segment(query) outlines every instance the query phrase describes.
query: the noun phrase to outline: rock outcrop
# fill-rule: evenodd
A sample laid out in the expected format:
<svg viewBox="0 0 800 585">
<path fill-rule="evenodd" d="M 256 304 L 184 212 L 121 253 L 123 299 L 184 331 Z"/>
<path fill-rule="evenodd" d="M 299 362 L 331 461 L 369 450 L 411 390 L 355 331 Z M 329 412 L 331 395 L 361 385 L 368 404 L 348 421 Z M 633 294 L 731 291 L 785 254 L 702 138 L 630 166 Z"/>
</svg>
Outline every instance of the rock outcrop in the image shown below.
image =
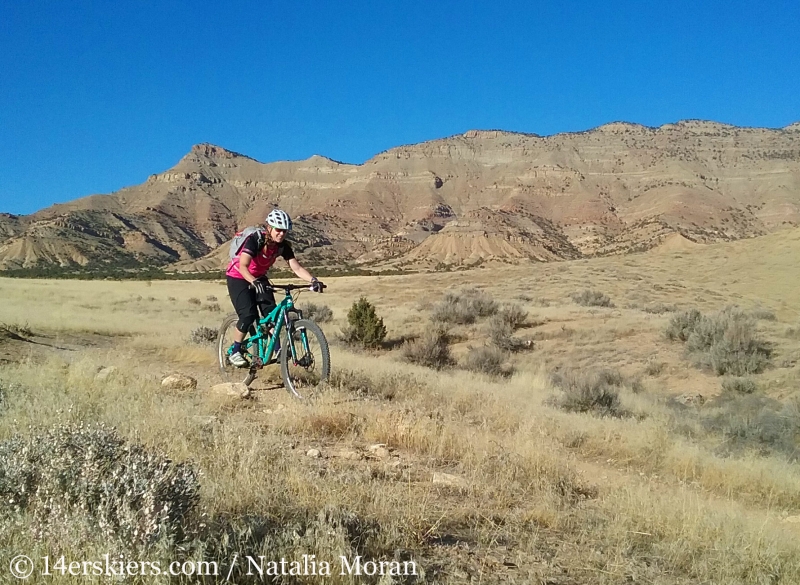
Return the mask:
<svg viewBox="0 0 800 585">
<path fill-rule="evenodd" d="M 211 144 L 196 145 L 175 167 L 153 175 L 140 185 L 47 208 L 29 216 L 0 215 L 0 269 L 50 265 L 153 264 L 183 270 L 219 270 L 226 259 L 227 242 L 239 227 L 260 223 L 274 205 L 286 209 L 297 222 L 293 238 L 307 264 L 401 265 L 407 267 L 466 264 L 493 259 L 504 261 L 544 261 L 645 250 L 659 246 L 674 233 L 695 244 L 757 236 L 800 223 L 800 125 L 793 124 L 782 129 L 742 128 L 707 121 L 689 120 L 654 128 L 616 121 L 590 131 L 545 137 L 495 130 L 475 130 L 447 138 L 387 150 L 360 165 L 343 164 L 317 155 L 303 161 L 264 163 Z"/>
</svg>

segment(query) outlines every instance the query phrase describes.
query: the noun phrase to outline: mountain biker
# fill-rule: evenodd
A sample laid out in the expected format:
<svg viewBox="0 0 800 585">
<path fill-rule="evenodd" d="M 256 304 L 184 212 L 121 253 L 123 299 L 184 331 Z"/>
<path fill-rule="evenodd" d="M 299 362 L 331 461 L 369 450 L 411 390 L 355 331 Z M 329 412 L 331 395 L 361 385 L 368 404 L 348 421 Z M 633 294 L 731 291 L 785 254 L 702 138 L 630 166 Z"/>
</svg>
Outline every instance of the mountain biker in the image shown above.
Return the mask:
<svg viewBox="0 0 800 585">
<path fill-rule="evenodd" d="M 277 305 L 272 291 L 267 289 L 268 285 L 266 274 L 278 257 L 284 258 L 296 276 L 310 283 L 313 292 L 321 292 L 324 286 L 319 280 L 311 275 L 296 259 L 290 243 L 285 239 L 292 226 L 291 218 L 284 210 L 273 209 L 265 219 L 265 231 L 258 230 L 249 235 L 245 240 L 237 254 L 230 262 L 226 271 L 228 291 L 239 320 L 233 338 L 234 342 L 229 359 L 230 363 L 237 367 L 245 367 L 249 365 L 241 350 L 241 344 L 246 333 L 258 317 L 258 305 L 265 316 Z"/>
</svg>

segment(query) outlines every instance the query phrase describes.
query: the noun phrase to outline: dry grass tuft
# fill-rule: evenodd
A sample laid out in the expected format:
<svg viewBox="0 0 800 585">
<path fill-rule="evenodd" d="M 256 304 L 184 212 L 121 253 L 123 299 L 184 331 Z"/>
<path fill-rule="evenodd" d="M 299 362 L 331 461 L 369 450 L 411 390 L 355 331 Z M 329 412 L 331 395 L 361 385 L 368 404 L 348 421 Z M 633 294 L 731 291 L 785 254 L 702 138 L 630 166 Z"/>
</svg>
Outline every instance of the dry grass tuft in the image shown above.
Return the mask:
<svg viewBox="0 0 800 585">
<path fill-rule="evenodd" d="M 292 436 L 309 437 L 319 439 L 329 438 L 338 440 L 343 439 L 351 435 L 359 435 L 363 426 L 360 417 L 350 411 L 340 408 L 329 408 L 322 412 L 313 411 L 298 413 L 286 422 L 286 426 L 281 427 L 284 432 Z"/>
<path fill-rule="evenodd" d="M 360 397 L 373 398 L 378 398 L 389 401 L 402 398 L 406 399 L 413 398 L 425 389 L 425 384 L 417 378 L 408 374 L 399 374 L 387 373 L 376 375 L 370 375 L 347 369 L 333 369 L 329 381 L 329 385 L 336 390 Z"/>
<path fill-rule="evenodd" d="M 0 323 L 0 337 L 25 338 L 31 338 L 34 334 L 31 328 L 27 324 L 7 323 Z"/>
<path fill-rule="evenodd" d="M 190 342 L 200 345 L 214 343 L 218 337 L 218 330 L 204 326 L 200 326 L 192 331 L 190 335 Z"/>
</svg>

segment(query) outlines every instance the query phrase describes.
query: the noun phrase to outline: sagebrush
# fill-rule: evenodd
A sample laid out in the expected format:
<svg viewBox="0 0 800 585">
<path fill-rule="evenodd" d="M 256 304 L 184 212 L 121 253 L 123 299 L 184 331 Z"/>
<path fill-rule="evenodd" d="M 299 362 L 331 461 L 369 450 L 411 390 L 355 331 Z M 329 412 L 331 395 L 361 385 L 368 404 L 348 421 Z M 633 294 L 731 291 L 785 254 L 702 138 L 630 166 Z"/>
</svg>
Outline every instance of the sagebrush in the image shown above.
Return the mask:
<svg viewBox="0 0 800 585">
<path fill-rule="evenodd" d="M 405 343 L 403 347 L 402 354 L 405 361 L 437 370 L 443 369 L 454 365 L 455 361 L 450 350 L 449 341 L 449 331 L 443 327 L 430 327 L 423 333 L 422 337 Z"/>
<path fill-rule="evenodd" d="M 507 363 L 507 358 L 506 353 L 496 347 L 490 346 L 480 346 L 470 350 L 463 359 L 462 364 L 462 368 L 475 372 L 488 374 L 493 376 L 508 377 L 512 375 L 514 371 L 514 367 Z"/>
<path fill-rule="evenodd" d="M 744 376 L 762 372 L 770 362 L 772 351 L 771 344 L 759 336 L 755 319 L 749 314 L 736 307 L 728 307 L 712 315 L 704 315 L 695 309 L 673 316 L 665 332 L 669 339 L 684 341 L 688 352 L 698 366 L 709 368 L 718 375 Z"/>
<path fill-rule="evenodd" d="M 333 320 L 333 311 L 326 305 L 318 305 L 314 303 L 307 303 L 303 309 L 303 316 L 318 323 L 326 323 Z"/>
<path fill-rule="evenodd" d="M 585 412 L 603 416 L 622 417 L 628 414 L 623 407 L 619 396 L 621 387 L 626 384 L 626 380 L 618 371 L 609 369 L 589 370 L 567 369 L 562 371 L 556 371 L 551 376 L 554 385 L 561 390 L 562 394 L 551 400 L 551 404 L 569 412 Z"/>
<path fill-rule="evenodd" d="M 17 435 L 0 444 L 0 509 L 5 522 L 14 522 L 15 518 L 26 515 L 34 520 L 33 526 L 38 537 L 58 541 L 61 534 L 68 534 L 78 525 L 105 537 L 141 545 L 149 545 L 162 535 L 180 539 L 185 521 L 195 508 L 199 498 L 199 483 L 196 471 L 187 463 L 175 463 L 161 454 L 125 440 L 113 429 L 100 425 L 62 424 L 24 436 Z"/>
<path fill-rule="evenodd" d="M 572 299 L 575 303 L 583 306 L 598 307 L 612 307 L 614 306 L 610 298 L 605 294 L 596 290 L 585 289 L 585 290 L 578 292 L 572 294 Z"/>
<path fill-rule="evenodd" d="M 490 316 L 498 312 L 498 305 L 488 293 L 475 288 L 470 288 L 455 292 L 448 291 L 442 300 L 434 306 L 431 316 L 432 321 L 441 323 L 458 324 L 470 324 L 475 322 L 478 318 Z"/>
</svg>

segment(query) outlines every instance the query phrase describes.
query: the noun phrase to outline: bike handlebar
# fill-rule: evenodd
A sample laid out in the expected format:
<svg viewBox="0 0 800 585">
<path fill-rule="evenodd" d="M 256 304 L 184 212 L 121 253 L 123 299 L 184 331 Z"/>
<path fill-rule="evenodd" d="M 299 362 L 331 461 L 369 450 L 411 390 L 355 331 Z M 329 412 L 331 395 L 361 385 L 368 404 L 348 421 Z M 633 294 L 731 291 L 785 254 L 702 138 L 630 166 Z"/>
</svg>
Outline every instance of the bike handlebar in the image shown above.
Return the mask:
<svg viewBox="0 0 800 585">
<path fill-rule="evenodd" d="M 287 293 L 294 290 L 313 290 L 310 283 L 301 285 L 291 284 L 284 285 L 271 283 L 269 284 L 265 284 L 265 289 L 273 291 L 279 290 L 283 290 Z M 327 286 L 322 283 L 318 283 L 323 291 Z"/>
</svg>

